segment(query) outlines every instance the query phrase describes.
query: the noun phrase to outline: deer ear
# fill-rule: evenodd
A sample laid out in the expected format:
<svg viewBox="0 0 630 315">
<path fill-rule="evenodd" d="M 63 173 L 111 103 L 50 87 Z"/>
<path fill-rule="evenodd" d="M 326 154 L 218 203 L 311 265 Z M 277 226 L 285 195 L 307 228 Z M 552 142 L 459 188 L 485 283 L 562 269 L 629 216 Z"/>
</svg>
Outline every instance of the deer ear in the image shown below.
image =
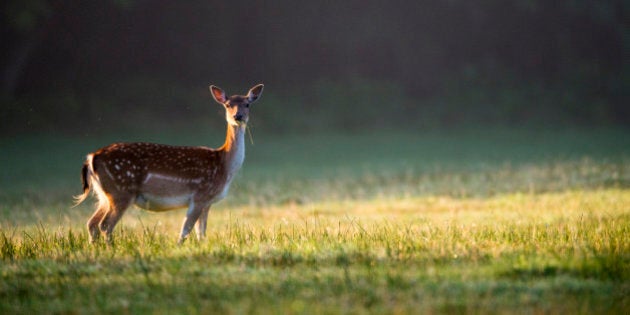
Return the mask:
<svg viewBox="0 0 630 315">
<path fill-rule="evenodd" d="M 263 84 L 258 84 L 249 90 L 247 97 L 250 103 L 251 103 L 257 100 L 262 94 L 264 86 Z"/>
<path fill-rule="evenodd" d="M 225 92 L 220 88 L 213 85 L 210 85 L 209 89 L 210 89 L 212 95 L 215 100 L 216 101 L 221 104 L 224 104 L 227 100 Z"/>
</svg>

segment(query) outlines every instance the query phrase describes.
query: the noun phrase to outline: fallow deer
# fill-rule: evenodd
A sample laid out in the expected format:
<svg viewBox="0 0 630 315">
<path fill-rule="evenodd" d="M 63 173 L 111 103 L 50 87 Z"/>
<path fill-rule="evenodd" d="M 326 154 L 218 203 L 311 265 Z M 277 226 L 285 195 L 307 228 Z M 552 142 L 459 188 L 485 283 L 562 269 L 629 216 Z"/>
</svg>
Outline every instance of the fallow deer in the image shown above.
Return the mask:
<svg viewBox="0 0 630 315">
<path fill-rule="evenodd" d="M 245 155 L 245 144 L 244 137 L 249 117 L 249 106 L 260 97 L 264 86 L 260 84 L 250 89 L 247 95 L 235 95 L 228 98 L 222 89 L 211 85 L 210 90 L 213 97 L 217 102 L 223 105 L 226 111 L 227 131 L 225 142 L 220 148 L 174 146 L 149 143 L 114 143 L 87 155 L 82 170 L 83 193 L 75 197 L 77 205 L 84 201 L 91 190 L 98 199 L 96 210 L 88 221 L 87 226 L 91 242 L 97 241 L 101 233 L 105 235 L 107 241 L 111 242 L 112 231 L 128 207 L 133 204 L 141 208 L 152 211 L 163 211 L 187 207 L 188 209 L 180 232 L 179 243 L 185 240 L 195 224 L 198 239 L 204 239 L 208 214 L 211 205 L 224 198 L 237 171 L 241 168 Z"/>
</svg>

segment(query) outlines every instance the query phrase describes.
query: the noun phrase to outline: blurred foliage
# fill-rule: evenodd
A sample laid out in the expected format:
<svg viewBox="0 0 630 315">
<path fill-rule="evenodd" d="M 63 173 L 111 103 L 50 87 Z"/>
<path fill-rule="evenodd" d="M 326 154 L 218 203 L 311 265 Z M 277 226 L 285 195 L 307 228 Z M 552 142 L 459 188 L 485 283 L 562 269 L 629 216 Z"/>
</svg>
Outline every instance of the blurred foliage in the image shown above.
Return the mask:
<svg viewBox="0 0 630 315">
<path fill-rule="evenodd" d="M 380 129 L 401 130 L 422 130 L 483 125 L 533 127 L 603 126 L 620 120 L 606 99 L 588 95 L 590 87 L 578 79 L 566 84 L 551 87 L 535 82 L 524 82 L 507 75 L 487 81 L 462 76 L 444 83 L 446 93 L 424 99 L 413 98 L 394 82 L 363 79 L 358 77 L 345 79 L 322 79 L 300 89 L 277 91 L 268 86 L 264 99 L 252 108 L 251 127 L 269 132 L 313 132 L 334 130 L 352 132 Z M 4 123 L 0 128 L 6 134 L 39 132 L 43 131 L 72 133 L 79 131 L 94 133 L 106 133 L 112 131 L 125 131 L 138 132 L 164 129 L 164 125 L 176 130 L 202 128 L 221 133 L 224 128 L 222 108 L 212 100 L 206 85 L 193 88 L 154 78 L 138 77 L 104 85 L 103 90 L 92 95 L 82 96 L 71 90 L 64 90 L 42 95 L 32 95 L 5 101 L 0 116 Z M 228 91 L 243 94 L 246 89 Z"/>
<path fill-rule="evenodd" d="M 400 127 L 433 128 L 465 124 L 576 124 L 580 125 L 623 124 L 630 123 L 630 78 L 627 57 L 630 50 L 630 5 L 625 1 L 572 0 L 559 2 L 539 0 L 481 1 L 403 1 L 392 3 L 377 1 L 310 2 L 192 1 L 184 3 L 165 1 L 101 1 L 11 0 L 3 3 L 0 75 L 2 133 L 54 130 L 145 128 L 177 123 L 184 126 L 196 123 L 208 104 L 207 84 L 218 84 L 231 93 L 242 93 L 253 84 L 263 81 L 266 85 L 264 109 L 257 110 L 255 121 L 276 131 L 298 128 L 316 130 L 333 128 L 347 130 Z"/>
<path fill-rule="evenodd" d="M 25 33 L 34 30 L 40 22 L 40 20 L 45 19 L 51 12 L 51 8 L 47 0 L 26 0 L 14 1 L 5 1 L 4 12 L 4 26 L 21 33 Z"/>
</svg>

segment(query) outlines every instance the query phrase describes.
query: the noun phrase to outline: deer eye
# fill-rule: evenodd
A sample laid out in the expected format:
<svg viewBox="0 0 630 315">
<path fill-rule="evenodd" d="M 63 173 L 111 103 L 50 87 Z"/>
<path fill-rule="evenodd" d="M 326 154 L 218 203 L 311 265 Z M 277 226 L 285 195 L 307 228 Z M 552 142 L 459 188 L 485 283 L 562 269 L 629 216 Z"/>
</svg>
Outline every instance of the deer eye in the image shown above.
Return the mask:
<svg viewBox="0 0 630 315">
<path fill-rule="evenodd" d="M 246 106 L 244 107 L 249 108 L 250 106 L 250 104 L 248 103 L 244 105 Z"/>
</svg>

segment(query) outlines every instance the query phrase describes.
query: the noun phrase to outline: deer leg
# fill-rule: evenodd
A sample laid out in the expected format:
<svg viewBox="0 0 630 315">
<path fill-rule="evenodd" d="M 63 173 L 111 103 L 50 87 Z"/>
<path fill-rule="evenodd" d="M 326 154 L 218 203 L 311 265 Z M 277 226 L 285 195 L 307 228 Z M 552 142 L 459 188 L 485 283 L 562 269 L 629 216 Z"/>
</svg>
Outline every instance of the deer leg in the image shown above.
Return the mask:
<svg viewBox="0 0 630 315">
<path fill-rule="evenodd" d="M 129 206 L 132 200 L 132 196 L 126 194 L 122 196 L 110 197 L 111 205 L 109 209 L 104 216 L 100 222 L 99 227 L 101 231 L 105 234 L 107 243 L 111 243 L 111 235 L 114 228 L 126 210 Z"/>
<path fill-rule="evenodd" d="M 91 244 L 97 241 L 100 235 L 99 224 L 102 220 L 106 213 L 108 209 L 108 205 L 99 205 L 95 212 L 93 213 L 92 217 L 88 220 L 87 225 Z"/>
<path fill-rule="evenodd" d="M 184 220 L 181 230 L 180 236 L 177 244 L 182 244 L 203 212 L 204 211 L 204 207 L 195 203 L 195 202 L 191 200 L 189 206 L 186 217 Z"/>
<path fill-rule="evenodd" d="M 205 238 L 205 234 L 207 225 L 207 220 L 210 207 L 210 206 L 203 208 L 202 212 L 199 217 L 197 221 L 196 228 L 197 237 L 199 241 L 200 241 Z"/>
</svg>

